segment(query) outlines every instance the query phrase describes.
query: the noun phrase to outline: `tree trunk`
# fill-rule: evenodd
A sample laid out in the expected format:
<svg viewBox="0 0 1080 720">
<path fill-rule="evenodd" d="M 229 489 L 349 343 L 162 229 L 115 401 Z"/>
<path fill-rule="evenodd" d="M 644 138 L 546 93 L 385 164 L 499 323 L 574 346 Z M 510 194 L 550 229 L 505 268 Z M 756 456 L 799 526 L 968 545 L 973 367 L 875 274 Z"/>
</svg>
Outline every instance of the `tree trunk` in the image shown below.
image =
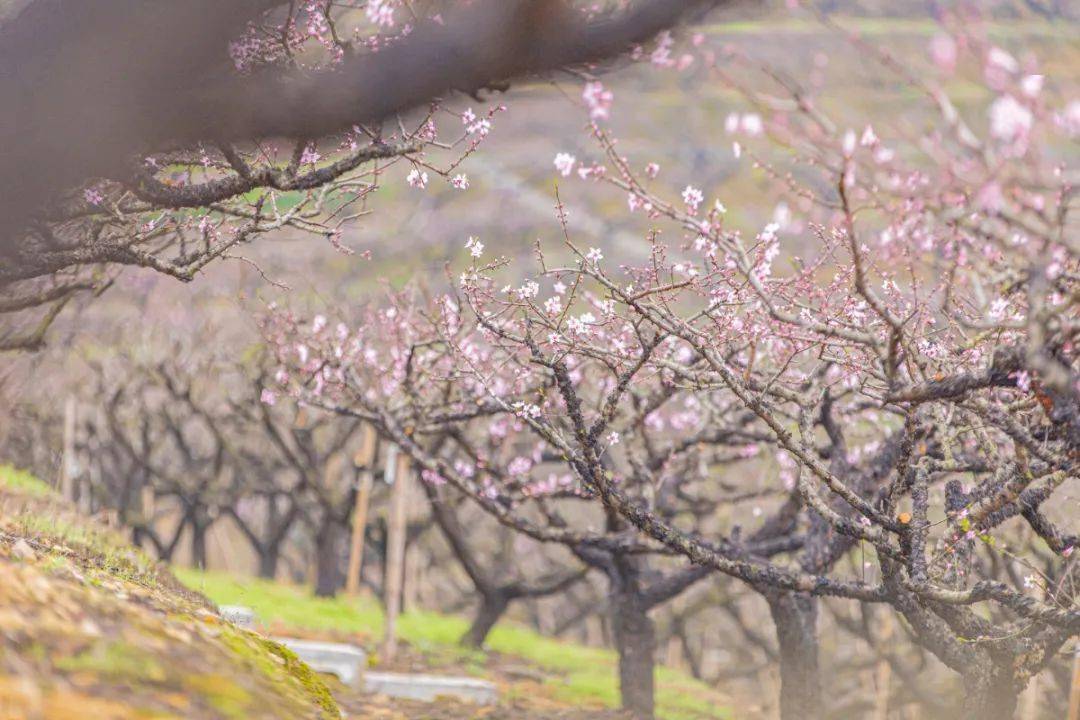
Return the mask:
<svg viewBox="0 0 1080 720">
<path fill-rule="evenodd" d="M 619 676 L 622 707 L 627 710 L 638 720 L 651 720 L 654 716 L 654 691 L 655 629 L 640 596 L 634 592 L 616 595 L 612 602 L 614 638 L 619 660 Z"/>
<path fill-rule="evenodd" d="M 962 707 L 962 720 L 1013 720 L 1018 706 L 1019 695 L 1023 688 L 1018 686 L 1010 671 L 999 671 L 988 662 L 974 664 L 964 675 L 965 696 Z"/>
<path fill-rule="evenodd" d="M 510 600 L 505 593 L 495 592 L 482 594 L 481 604 L 470 627 L 461 640 L 461 644 L 474 648 L 480 648 L 491 630 L 507 609 Z"/>
<path fill-rule="evenodd" d="M 342 585 L 343 581 L 342 571 L 340 565 L 340 543 L 342 536 L 342 528 L 338 523 L 328 520 L 320 529 L 316 537 L 316 570 L 315 593 L 317 597 L 333 597 Z"/>
<path fill-rule="evenodd" d="M 258 553 L 258 577 L 273 580 L 277 575 L 277 570 L 280 554 L 280 548 L 276 545 L 272 545 L 264 549 L 260 549 Z"/>
<path fill-rule="evenodd" d="M 817 600 L 809 595 L 785 592 L 767 597 L 776 630 L 780 653 L 780 667 L 781 685 L 780 700 L 781 720 L 818 720 L 823 717 L 820 673 L 818 655 L 818 641 L 816 633 Z"/>
<path fill-rule="evenodd" d="M 207 569 L 207 550 L 206 535 L 209 525 L 194 519 L 191 523 L 191 561 L 193 566 L 201 570 Z"/>
</svg>

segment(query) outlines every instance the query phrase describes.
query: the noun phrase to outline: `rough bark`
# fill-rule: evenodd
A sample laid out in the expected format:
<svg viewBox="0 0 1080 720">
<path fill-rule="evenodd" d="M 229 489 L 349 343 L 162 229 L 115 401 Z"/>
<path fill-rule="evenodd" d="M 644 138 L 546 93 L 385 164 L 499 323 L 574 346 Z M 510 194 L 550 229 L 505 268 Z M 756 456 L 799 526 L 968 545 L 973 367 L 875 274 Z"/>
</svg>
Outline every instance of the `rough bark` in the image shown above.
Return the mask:
<svg viewBox="0 0 1080 720">
<path fill-rule="evenodd" d="M 1011 720 L 1015 717 L 1020 693 L 1023 689 L 1015 680 L 1011 673 L 994 667 L 988 663 L 973 663 L 968 672 L 964 673 L 965 697 L 962 706 L 962 720 Z"/>
<path fill-rule="evenodd" d="M 322 526 L 316 536 L 316 571 L 315 594 L 319 597 L 333 597 L 342 586 L 344 577 L 341 566 L 341 543 L 344 536 L 344 531 L 341 525 L 330 520 Z"/>
<path fill-rule="evenodd" d="M 767 597 L 771 614 L 776 630 L 780 654 L 781 695 L 780 700 L 781 720 L 817 720 L 824 717 L 821 690 L 821 680 L 818 655 L 818 642 L 816 633 L 817 601 L 814 597 L 800 593 L 780 592 Z"/>
<path fill-rule="evenodd" d="M 511 599 L 507 594 L 495 591 L 491 593 L 485 593 L 481 595 L 481 603 L 472 623 L 460 642 L 467 647 L 480 648 L 493 627 L 506 611 Z"/>
<path fill-rule="evenodd" d="M 233 72 L 227 48 L 247 24 L 269 9 L 286 4 L 280 0 L 186 0 L 182 2 L 135 0 L 18 0 L 21 12 L 0 25 L 0 67 L 18 70 L 0 74 L 0 144 L 0 175 L 10 186 L 0 199 L 0 255 L 17 247 L 22 228 L 56 193 L 93 177 L 120 177 L 130 155 L 205 141 L 286 135 L 317 137 L 359 124 L 374 123 L 458 89 L 471 94 L 500 81 L 618 55 L 669 26 L 700 3 L 695 0 L 652 0 L 632 6 L 628 11 L 590 23 L 559 1 L 485 0 L 443 14 L 442 21 L 420 21 L 409 36 L 374 53 L 346 56 L 335 72 L 266 72 L 243 75 Z"/>
<path fill-rule="evenodd" d="M 194 567 L 205 570 L 208 563 L 206 533 L 210 525 L 196 520 L 191 522 L 191 562 Z"/>
<path fill-rule="evenodd" d="M 651 720 L 654 716 L 654 667 L 656 642 L 654 624 L 648 616 L 646 607 L 639 593 L 632 591 L 617 592 L 612 599 L 612 623 L 619 660 L 619 676 L 622 707 L 639 720 Z"/>
<path fill-rule="evenodd" d="M 275 579 L 277 575 L 277 568 L 280 556 L 280 548 L 275 545 L 259 551 L 258 556 L 258 577 L 266 579 Z"/>
</svg>

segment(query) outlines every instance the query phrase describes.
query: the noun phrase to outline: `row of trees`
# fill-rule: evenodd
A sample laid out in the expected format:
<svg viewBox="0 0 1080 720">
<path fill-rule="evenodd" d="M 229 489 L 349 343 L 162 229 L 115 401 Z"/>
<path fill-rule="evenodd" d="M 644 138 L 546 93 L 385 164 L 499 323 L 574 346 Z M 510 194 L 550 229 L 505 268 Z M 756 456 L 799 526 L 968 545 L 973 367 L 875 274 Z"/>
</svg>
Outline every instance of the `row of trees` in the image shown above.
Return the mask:
<svg viewBox="0 0 1080 720">
<path fill-rule="evenodd" d="M 98 372 L 101 412 L 84 427 L 90 493 L 167 558 L 187 535 L 196 561 L 205 561 L 207 529 L 227 515 L 242 529 L 269 574 L 297 527 L 317 550 L 319 591 L 337 589 L 354 485 L 349 458 L 365 424 L 408 454 L 421 476 L 437 525 L 483 601 L 469 641 L 477 642 L 507 604 L 565 590 L 590 568 L 605 580 L 625 706 L 643 719 L 652 715 L 656 630 L 650 612 L 719 579 L 761 600 L 773 622 L 772 640 L 739 619 L 741 607 L 705 600 L 709 612 L 730 614 L 743 642 L 777 658 L 782 680 L 779 701 L 784 718 L 828 716 L 833 678 L 822 671 L 821 617 L 868 642 L 916 701 L 934 707 L 906 654 L 890 653 L 872 618 L 897 617 L 918 658 L 934 657 L 962 680 L 964 718 L 1011 718 L 1021 689 L 1044 670 L 1059 678 L 1066 644 L 1078 634 L 1074 497 L 1080 436 L 1074 150 L 1080 113 L 1069 78 L 1047 79 L 1032 54 L 1018 57 L 990 43 L 967 17 L 967 31 L 933 38 L 930 68 L 901 62 L 854 35 L 849 40 L 927 105 L 924 128 L 877 128 L 826 112 L 812 88 L 701 36 L 677 50 L 669 35 L 638 57 L 737 92 L 748 106 L 725 121 L 733 158 L 753 164 L 787 211 L 748 235 L 701 183 L 668 183 L 667 157 L 626 157 L 607 123 L 619 106 L 591 75 L 583 87 L 593 157 L 556 156 L 556 168 L 567 180 L 554 199 L 561 239 L 536 248 L 537 267 L 525 269 L 485 255 L 482 241 L 461 239 L 471 258 L 447 291 L 417 285 L 359 309 L 344 305 L 317 315 L 271 307 L 262 323 L 269 365 L 245 370 L 224 365 L 128 364 Z M 409 35 L 386 30 L 386 15 L 365 13 L 359 34 L 342 32 L 348 13 L 328 3 L 230 3 L 233 18 L 199 40 L 217 44 L 206 73 L 221 74 L 222 36 L 235 40 L 229 59 L 248 74 L 227 78 L 223 118 L 256 118 L 269 126 L 227 122 L 223 137 L 160 121 L 150 136 L 105 114 L 62 112 L 73 97 L 89 109 L 118 99 L 53 68 L 55 53 L 7 78 L 21 120 L 0 127 L 14 153 L 0 175 L 23 178 L 30 194 L 4 194 L 0 313 L 45 312 L 30 332 L 5 334 L 0 348 L 34 347 L 72 294 L 106 289 L 120 266 L 136 264 L 185 280 L 265 231 L 287 227 L 331 237 L 361 214 L 388 161 L 413 162 L 410 185 L 423 187 L 429 170 L 459 184 L 455 168 L 485 134 L 485 118 L 438 116 L 462 129 L 440 140 L 436 109 L 409 124 L 377 122 L 453 87 L 473 91 L 509 77 L 612 53 L 653 32 L 689 3 L 645 3 L 609 22 L 571 23 L 562 3 L 471 3 L 464 14 L 420 24 Z M 626 200 L 628 228 L 646 224 L 646 260 L 620 264 L 574 238 L 565 218 L 586 195 Z M 487 563 L 463 520 L 464 500 L 515 535 L 557 549 L 562 562 L 534 564 L 512 544 L 503 566 Z M 63 3 L 32 3 L 0 36 L 3 53 L 31 54 Z M 196 109 L 184 121 L 219 117 L 182 81 L 148 84 L 140 105 L 155 108 L 158 88 Z M 100 68 L 90 57 L 139 62 L 140 54 L 108 52 L 75 43 L 62 68 Z M 371 112 L 357 114 L 342 79 L 377 75 Z M 958 108 L 942 88 L 954 73 L 978 90 L 974 106 Z M 180 520 L 168 532 L 150 518 L 159 497 Z M 93 18 L 122 31 L 161 20 L 134 13 L 135 24 Z M 131 139 L 148 142 L 147 158 L 128 163 Z M 154 68 L 185 47 L 181 30 Z M 425 62 L 451 44 L 455 63 Z M 311 64 L 339 67 L 306 82 Z M 280 154 L 266 135 L 294 136 Z M 79 153 L 56 141 L 73 131 Z M 36 113 L 68 124 L 32 123 Z M 356 122 L 349 134 L 315 144 Z"/>
<path fill-rule="evenodd" d="M 216 355 L 172 349 L 169 360 L 147 362 L 120 355 L 95 363 L 84 397 L 72 397 L 76 415 L 69 440 L 70 492 L 87 512 L 101 515 L 131 531 L 132 541 L 163 561 L 174 562 L 180 550 L 195 567 L 211 567 L 212 528 L 245 542 L 255 559 L 254 572 L 269 579 L 286 575 L 313 582 L 316 595 L 332 596 L 344 587 L 348 542 L 362 470 L 373 470 L 375 512 L 363 538 L 367 551 L 363 581 L 381 595 L 386 567 L 387 519 L 381 509 L 389 495 L 383 484 L 386 445 L 378 446 L 372 459 L 358 458 L 365 441 L 362 424 L 286 400 L 267 404 L 268 378 L 256 365 L 229 364 Z M 524 573 L 513 566 L 513 537 L 476 531 L 477 524 L 459 495 L 424 485 L 431 516 L 414 511 L 407 534 L 420 562 L 432 567 L 444 563 L 447 552 L 465 572 L 431 579 L 467 605 L 478 599 L 476 619 L 462 641 L 478 648 L 512 601 L 545 597 L 562 592 L 585 576 L 585 567 L 566 557 L 561 564 L 542 551 Z M 64 425 L 61 417 L 33 417 L 35 405 L 22 405 L 18 433 L 4 438 L 4 456 L 49 476 L 66 471 L 53 465 Z M 424 537 L 434 529 L 443 539 L 440 543 Z M 455 586 L 460 577 L 471 586 Z"/>
<path fill-rule="evenodd" d="M 1076 591 L 1074 486 L 1080 439 L 1080 365 L 1076 351 L 1078 255 L 1070 212 L 1076 197 L 1074 172 L 1060 154 L 1077 132 L 1075 102 L 1051 93 L 1043 76 L 975 35 L 944 38 L 938 73 L 971 68 L 986 84 L 986 131 L 974 130 L 931 75 L 918 75 L 864 43 L 860 48 L 929 100 L 937 125 L 916 141 L 879 137 L 874 128 L 849 129 L 814 105 L 810 90 L 730 56 L 711 70 L 769 114 L 730 121 L 735 153 L 749 155 L 802 214 L 803 244 L 793 248 L 776 223 L 748 237 L 728 225 L 725 207 L 690 184 L 679 194 L 656 180 L 659 164 L 621 155 L 611 131 L 593 123 L 596 159 L 580 165 L 579 174 L 625 195 L 629 212 L 645 212 L 652 226 L 648 260 L 614 266 L 595 248 L 578 247 L 566 226 L 567 200 L 557 201 L 562 250 L 537 247 L 537 268 L 521 282 L 472 238 L 465 247 L 471 259 L 447 294 L 406 290 L 356 316 L 339 310 L 340 324 L 272 311 L 264 329 L 279 364 L 281 392 L 338 414 L 371 423 L 408 453 L 430 483 L 451 485 L 515 531 L 609 563 L 625 702 L 638 716 L 651 716 L 651 632 L 647 610 L 710 572 L 728 576 L 760 594 L 769 605 L 779 650 L 783 718 L 826 717 L 816 625 L 825 596 L 890 607 L 903 620 L 913 640 L 963 679 L 965 718 L 1010 718 L 1028 681 L 1058 660 L 1080 628 Z M 774 496 L 773 511 L 753 520 L 722 518 L 734 484 L 736 497 L 749 492 Z M 773 167 L 762 134 L 794 152 L 808 170 L 797 175 Z M 569 501 L 589 503 L 604 514 L 603 532 L 582 526 L 566 516 Z M 646 557 L 659 553 L 685 558 L 686 566 L 650 580 Z M 867 562 L 853 575 L 842 560 L 863 553 Z M 607 115 L 609 98 L 595 101 L 593 119 Z M 555 164 L 568 175 L 576 160 L 563 156 Z"/>
<path fill-rule="evenodd" d="M 113 358 L 78 405 L 76 486 L 86 510 L 115 518 L 130 530 L 134 540 L 162 559 L 175 561 L 181 546 L 194 564 L 213 567 L 210 548 L 222 534 L 246 541 L 257 561 L 251 569 L 268 578 L 288 574 L 327 595 L 340 590 L 356 475 L 348 460 L 362 443 L 355 418 L 335 416 L 309 406 L 302 414 L 287 397 L 261 403 L 266 376 L 256 368 L 210 363 L 172 352 L 173 362 L 148 364 Z M 528 469 L 541 480 L 529 488 L 518 475 L 519 493 L 485 491 L 505 511 L 495 528 L 476 515 L 490 509 L 429 472 L 419 477 L 431 510 L 413 515 L 408 532 L 413 561 L 425 567 L 426 606 L 445 611 L 473 608 L 475 620 L 461 641 L 478 647 L 503 613 L 523 602 L 514 614 L 551 633 L 582 632 L 598 609 L 608 625 L 605 640 L 619 650 L 624 703 L 641 714 L 648 712 L 654 664 L 664 658 L 730 688 L 744 683 L 769 689 L 768 668 L 791 650 L 782 637 L 762 632 L 763 615 L 786 620 L 783 596 L 764 585 L 731 586 L 706 566 L 682 567 L 666 549 L 641 542 L 626 523 L 610 512 L 597 512 L 595 496 L 575 490 L 566 478 L 551 477 L 561 463 L 548 456 Z M 858 717 L 885 696 L 885 706 L 920 705 L 926 713 L 945 712 L 951 691 L 931 679 L 941 666 L 915 644 L 890 639 L 888 614 L 864 604 L 860 611 L 833 600 L 805 598 L 815 616 L 795 628 L 819 630 L 836 650 L 819 659 L 836 701 L 828 707 L 833 717 Z M 700 442 L 712 456 L 709 467 L 723 469 L 718 483 L 700 478 L 660 490 L 657 509 L 701 535 L 723 532 L 726 521 L 753 523 L 750 507 L 773 507 L 750 537 L 737 527 L 732 531 L 750 557 L 806 557 L 808 528 L 792 532 L 796 508 L 789 493 L 748 487 L 755 475 L 771 472 L 742 448 L 761 440 L 747 428 L 727 443 L 690 434 L 686 446 Z M 367 545 L 365 584 L 383 594 L 387 527 L 379 517 L 388 495 L 377 481 Z M 487 428 L 492 439 L 474 453 L 492 464 L 522 467 L 521 428 Z M 989 554 L 972 558 L 982 575 L 1024 586 L 1033 568 Z M 699 473 L 701 464 L 686 447 L 657 449 L 654 443 L 648 462 L 674 457 L 675 475 Z M 1024 542 L 1011 549 L 1049 578 L 1059 571 L 1052 552 Z M 63 424 L 58 417 L 33 420 L 24 412 L 21 427 L 39 429 L 40 448 L 58 444 L 43 437 Z M 297 473 L 278 443 L 287 436 L 287 442 L 323 472 Z M 834 565 L 850 574 L 874 574 L 860 565 L 866 554 L 848 552 Z M 893 676 L 876 690 L 859 677 L 868 664 Z M 668 416 L 669 427 L 650 420 L 651 429 L 669 437 L 688 417 L 685 410 Z M 1069 684 L 1067 667 L 1058 661 L 1045 682 Z M 17 455 L 31 444 L 15 442 L 5 446 L 5 457 L 34 461 Z M 803 678 L 812 673 L 803 657 L 793 667 Z M 328 448 L 347 435 L 337 462 Z M 336 496 L 335 517 L 319 502 Z M 538 615 L 535 601 L 544 596 L 550 609 Z M 541 551 L 533 537 L 564 551 Z M 718 665 L 709 658 L 719 652 L 729 656 Z"/>
</svg>

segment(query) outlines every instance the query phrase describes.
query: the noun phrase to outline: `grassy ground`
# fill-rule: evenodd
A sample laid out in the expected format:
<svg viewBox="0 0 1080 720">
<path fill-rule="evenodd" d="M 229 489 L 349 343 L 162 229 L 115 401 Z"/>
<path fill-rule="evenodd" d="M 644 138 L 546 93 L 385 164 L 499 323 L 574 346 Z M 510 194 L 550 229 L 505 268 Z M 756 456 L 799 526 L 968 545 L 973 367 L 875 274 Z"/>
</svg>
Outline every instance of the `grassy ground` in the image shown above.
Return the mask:
<svg viewBox="0 0 1080 720">
<path fill-rule="evenodd" d="M 942 31 L 942 25 L 931 18 L 864 17 L 833 14 L 832 18 L 842 27 L 866 37 L 881 37 L 892 38 L 902 35 L 929 37 Z M 806 35 L 821 34 L 822 24 L 813 18 L 796 17 L 792 18 L 773 18 L 715 23 L 698 27 L 702 31 L 716 35 Z M 1053 22 L 1037 18 L 1019 20 L 999 20 L 987 22 L 985 26 L 988 35 L 995 38 L 1025 36 L 1054 36 L 1067 37 L 1076 29 L 1069 21 Z"/>
<path fill-rule="evenodd" d="M 170 573 L 130 546 L 122 536 L 78 515 L 46 485 L 27 474 L 0 465 L 0 718 L 6 720 L 40 719 L 45 720 L 133 720 L 137 718 L 219 720 L 339 717 L 338 709 L 325 684 L 289 651 L 259 636 L 221 622 L 206 599 L 181 585 Z"/>
<path fill-rule="evenodd" d="M 490 635 L 487 645 L 491 654 L 464 649 L 456 644 L 468 625 L 463 618 L 428 612 L 414 612 L 403 615 L 399 622 L 400 637 L 423 655 L 424 662 L 435 670 L 449 668 L 484 676 L 499 668 L 527 662 L 547 675 L 541 690 L 555 700 L 579 706 L 600 708 L 617 706 L 616 656 L 611 652 L 545 638 L 530 629 L 510 623 L 501 623 Z M 226 574 L 178 568 L 174 572 L 185 583 L 219 603 L 248 605 L 271 632 L 297 631 L 330 637 L 351 636 L 373 649 L 382 633 L 384 618 L 379 604 L 369 597 L 324 599 L 314 598 L 306 588 L 254 579 L 241 579 Z M 658 715 L 668 720 L 698 720 L 729 717 L 726 698 L 708 686 L 672 669 L 659 668 L 657 676 Z M 535 691 L 509 683 L 506 691 L 512 694 Z"/>
<path fill-rule="evenodd" d="M 488 651 L 471 651 L 456 645 L 467 624 L 463 618 L 425 612 L 406 613 L 399 624 L 406 647 L 394 664 L 372 657 L 373 663 L 388 669 L 474 674 L 492 679 L 500 686 L 500 706 L 482 710 L 445 701 L 427 706 L 369 696 L 316 677 L 287 650 L 261 636 L 222 622 L 201 592 L 216 602 L 252 606 L 268 633 L 354 640 L 375 649 L 383 628 L 383 614 L 374 599 L 315 599 L 302 587 L 180 569 L 173 574 L 129 545 L 123 536 L 77 514 L 44 483 L 25 473 L 0 465 L 0 720 L 19 718 L 127 720 L 138 718 L 193 718 L 219 720 L 338 717 L 338 704 L 352 717 L 397 719 L 460 720 L 482 716 L 490 720 L 612 720 L 620 718 L 613 653 L 555 641 L 515 624 L 502 624 L 491 635 Z M 662 668 L 657 675 L 659 715 L 667 720 L 702 720 L 729 717 L 726 697 L 684 675 Z"/>
</svg>

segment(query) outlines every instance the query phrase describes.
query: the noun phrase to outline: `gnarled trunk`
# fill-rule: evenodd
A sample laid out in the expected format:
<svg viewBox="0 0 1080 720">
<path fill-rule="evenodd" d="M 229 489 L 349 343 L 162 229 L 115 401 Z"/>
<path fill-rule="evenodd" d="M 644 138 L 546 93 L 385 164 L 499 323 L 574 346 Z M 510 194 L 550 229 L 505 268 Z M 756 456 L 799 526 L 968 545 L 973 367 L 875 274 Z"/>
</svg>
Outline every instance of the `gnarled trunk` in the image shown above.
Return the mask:
<svg viewBox="0 0 1080 720">
<path fill-rule="evenodd" d="M 818 720 L 823 718 L 820 672 L 818 654 L 818 641 L 816 633 L 817 600 L 809 595 L 799 593 L 779 592 L 767 597 L 779 644 L 781 685 L 780 707 L 782 720 Z"/>
<path fill-rule="evenodd" d="M 470 627 L 461 640 L 462 644 L 469 647 L 478 648 L 482 646 L 488 634 L 507 609 L 510 599 L 505 593 L 495 591 L 481 594 L 481 604 Z"/>
<path fill-rule="evenodd" d="M 277 575 L 277 568 L 280 556 L 280 548 L 276 545 L 272 545 L 268 547 L 260 550 L 258 554 L 258 576 L 262 578 L 273 580 Z"/>
<path fill-rule="evenodd" d="M 655 629 L 640 594 L 632 591 L 615 594 L 612 599 L 612 621 L 615 642 L 619 660 L 619 676 L 622 707 L 639 720 L 651 720 L 654 716 L 654 695 Z"/>
<path fill-rule="evenodd" d="M 988 663 L 973 663 L 963 676 L 965 696 L 962 706 L 962 720 L 1011 720 L 1015 717 L 1020 693 L 1023 689 L 1015 680 L 1011 672 L 999 669 Z"/>
<path fill-rule="evenodd" d="M 315 593 L 317 597 L 333 597 L 343 584 L 343 575 L 341 565 L 341 543 L 343 536 L 343 527 L 337 523 L 332 521 L 326 521 L 316 535 L 316 570 Z"/>
<path fill-rule="evenodd" d="M 206 537 L 210 524 L 195 517 L 191 523 L 191 561 L 193 566 L 201 570 L 205 570 L 208 566 L 207 541 Z"/>
</svg>

